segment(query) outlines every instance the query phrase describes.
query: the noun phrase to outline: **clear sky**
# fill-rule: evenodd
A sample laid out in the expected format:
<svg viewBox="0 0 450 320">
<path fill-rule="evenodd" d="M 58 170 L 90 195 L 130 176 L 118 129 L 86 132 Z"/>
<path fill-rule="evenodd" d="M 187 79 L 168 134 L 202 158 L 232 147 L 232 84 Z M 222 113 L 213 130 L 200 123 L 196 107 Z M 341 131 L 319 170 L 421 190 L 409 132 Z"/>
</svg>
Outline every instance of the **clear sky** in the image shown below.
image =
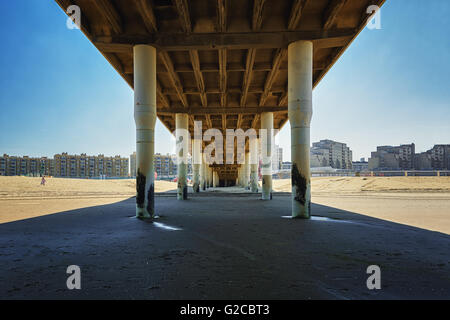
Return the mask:
<svg viewBox="0 0 450 320">
<path fill-rule="evenodd" d="M 135 149 L 135 128 L 133 116 L 133 93 L 131 89 L 80 31 L 66 29 L 66 15 L 53 0 L 32 0 L 10 1 L 2 0 L 0 4 L 0 32 L 2 43 L 0 54 L 0 152 L 13 155 L 48 156 L 63 152 L 129 156 Z M 381 30 L 364 30 L 313 92 L 314 112 L 311 129 L 311 140 L 331 139 L 347 143 L 353 151 L 354 159 L 367 158 L 377 145 L 394 145 L 415 142 L 417 152 L 424 151 L 439 143 L 450 143 L 450 36 L 450 0 L 387 0 L 381 11 Z M 173 152 L 174 144 L 170 133 L 158 121 L 156 131 L 156 152 Z M 278 135 L 277 141 L 284 149 L 284 161 L 290 161 L 290 130 L 287 124 Z"/>
</svg>

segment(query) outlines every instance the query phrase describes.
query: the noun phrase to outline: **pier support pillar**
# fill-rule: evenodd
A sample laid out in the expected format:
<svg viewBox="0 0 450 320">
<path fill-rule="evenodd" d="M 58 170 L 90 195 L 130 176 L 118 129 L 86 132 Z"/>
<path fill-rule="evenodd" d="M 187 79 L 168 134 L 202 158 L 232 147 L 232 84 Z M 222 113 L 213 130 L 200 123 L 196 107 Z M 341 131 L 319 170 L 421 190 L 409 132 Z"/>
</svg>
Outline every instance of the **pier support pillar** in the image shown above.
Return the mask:
<svg viewBox="0 0 450 320">
<path fill-rule="evenodd" d="M 156 48 L 146 45 L 137 45 L 133 47 L 134 70 L 134 117 L 136 125 L 136 188 L 137 192 L 136 199 L 136 216 L 141 219 L 154 217 L 154 166 L 153 162 L 154 154 L 154 134 L 156 119 L 156 60 L 157 52 Z"/>
<path fill-rule="evenodd" d="M 206 165 L 202 155 L 202 161 L 200 167 L 200 182 L 201 188 L 204 192 L 206 189 L 206 184 L 205 171 Z"/>
<path fill-rule="evenodd" d="M 248 190 L 249 189 L 250 181 L 250 174 L 251 176 L 250 167 L 250 152 L 247 152 L 245 155 L 245 175 L 244 180 L 245 184 L 244 188 Z"/>
<path fill-rule="evenodd" d="M 177 155 L 177 163 L 178 161 L 177 170 L 178 177 L 177 188 L 177 200 L 187 200 L 188 191 L 187 182 L 187 156 L 189 143 L 188 120 L 188 114 L 178 113 L 176 115 L 176 133 Z"/>
<path fill-rule="evenodd" d="M 200 175 L 201 153 L 201 141 L 197 139 L 194 139 L 192 145 L 192 157 L 193 179 L 193 191 L 196 193 L 200 192 Z"/>
<path fill-rule="evenodd" d="M 250 142 L 250 168 L 251 172 L 250 175 L 250 179 L 251 191 L 254 192 L 258 192 L 258 143 L 258 139 L 251 139 Z"/>
<path fill-rule="evenodd" d="M 212 167 L 208 167 L 209 184 L 209 187 L 212 188 L 213 186 L 213 171 Z"/>
<path fill-rule="evenodd" d="M 289 45 L 288 50 L 288 112 L 291 130 L 292 194 L 292 218 L 310 218 L 311 212 L 311 189 L 310 158 L 310 124 L 312 116 L 312 92 L 313 48 L 313 43 L 310 41 L 297 41 Z"/>
<path fill-rule="evenodd" d="M 273 112 L 262 112 L 261 115 L 261 123 L 262 135 L 261 139 L 262 147 L 262 194 L 262 200 L 272 200 L 272 161 L 273 121 Z"/>
</svg>

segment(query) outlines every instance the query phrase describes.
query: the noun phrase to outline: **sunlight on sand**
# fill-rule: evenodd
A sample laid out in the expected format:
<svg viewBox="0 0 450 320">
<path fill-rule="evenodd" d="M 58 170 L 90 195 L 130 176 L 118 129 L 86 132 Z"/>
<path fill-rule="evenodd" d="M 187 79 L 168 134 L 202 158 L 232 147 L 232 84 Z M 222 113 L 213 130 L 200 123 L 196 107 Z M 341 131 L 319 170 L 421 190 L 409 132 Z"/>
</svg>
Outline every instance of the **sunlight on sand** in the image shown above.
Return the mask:
<svg viewBox="0 0 450 320">
<path fill-rule="evenodd" d="M 426 229 L 450 234 L 450 177 L 317 177 L 312 179 L 312 199 L 313 203 L 353 212 L 373 217 Z M 99 180 L 48 178 L 45 186 L 40 186 L 40 178 L 14 177 L 0 177 L 0 223 L 4 223 L 19 220 L 83 208 L 117 203 L 135 196 L 135 180 L 131 179 L 119 180 Z M 273 192 L 291 192 L 291 179 L 273 180 Z M 174 192 L 177 186 L 176 182 L 156 181 L 155 186 L 155 192 Z M 239 187 L 217 188 L 209 189 L 208 193 L 227 192 L 249 192 Z"/>
</svg>

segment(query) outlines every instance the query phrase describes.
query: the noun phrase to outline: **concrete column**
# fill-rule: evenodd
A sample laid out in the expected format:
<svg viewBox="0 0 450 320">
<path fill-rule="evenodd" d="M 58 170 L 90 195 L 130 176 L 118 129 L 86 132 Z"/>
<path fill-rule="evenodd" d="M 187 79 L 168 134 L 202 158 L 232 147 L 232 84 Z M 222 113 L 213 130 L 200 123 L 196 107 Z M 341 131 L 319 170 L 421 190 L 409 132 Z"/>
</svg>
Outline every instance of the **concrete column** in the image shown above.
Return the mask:
<svg viewBox="0 0 450 320">
<path fill-rule="evenodd" d="M 211 188 L 214 187 L 213 179 L 214 175 L 214 173 L 212 167 L 209 167 L 210 182 L 210 186 Z"/>
<path fill-rule="evenodd" d="M 214 171 L 213 176 L 214 180 L 214 184 L 213 182 L 215 188 L 219 187 L 219 177 L 218 172 Z"/>
<path fill-rule="evenodd" d="M 136 126 L 136 187 L 137 191 L 136 200 L 136 216 L 141 219 L 154 217 L 154 166 L 153 162 L 154 156 L 154 132 L 156 120 L 156 57 L 157 53 L 156 48 L 146 45 L 137 45 L 133 47 L 134 65 L 134 115 Z"/>
<path fill-rule="evenodd" d="M 188 191 L 187 182 L 187 149 L 188 143 L 184 140 L 188 137 L 184 134 L 188 129 L 188 114 L 176 113 L 176 132 L 177 154 L 178 165 L 177 168 L 178 172 L 177 195 L 177 200 L 186 200 Z"/>
<path fill-rule="evenodd" d="M 206 188 L 205 168 L 206 165 L 202 156 L 202 161 L 200 167 L 200 179 L 201 189 L 204 191 Z"/>
<path fill-rule="evenodd" d="M 241 187 L 244 188 L 245 188 L 246 184 L 245 180 L 246 174 L 246 165 L 245 161 L 242 165 L 241 174 Z M 244 154 L 244 158 L 245 160 L 245 156 Z"/>
<path fill-rule="evenodd" d="M 192 145 L 192 156 L 193 178 L 193 191 L 196 192 L 200 192 L 200 174 L 201 152 L 201 141 L 197 139 L 194 139 Z"/>
<path fill-rule="evenodd" d="M 262 144 L 262 148 L 265 148 L 266 151 L 262 150 L 263 159 L 262 168 L 262 200 L 272 200 L 272 143 L 273 121 L 273 112 L 262 112 L 261 115 L 261 129 L 265 129 L 266 136 L 261 138 Z M 266 153 L 266 155 L 263 154 Z"/>
<path fill-rule="evenodd" d="M 247 152 L 245 156 L 245 188 L 248 189 L 250 188 L 250 177 L 251 173 L 250 162 L 250 152 Z"/>
<path fill-rule="evenodd" d="M 251 171 L 250 176 L 250 181 L 251 191 L 254 192 L 258 192 L 258 140 L 256 139 L 252 139 L 254 140 L 250 140 L 250 155 L 251 159 L 250 170 Z"/>
<path fill-rule="evenodd" d="M 206 188 L 209 188 L 210 186 L 210 180 L 209 171 L 209 167 L 207 164 L 205 167 L 205 180 Z"/>
<path fill-rule="evenodd" d="M 311 41 L 297 41 L 289 45 L 288 50 L 288 110 L 291 129 L 291 147 L 292 177 L 292 218 L 310 218 L 311 204 L 310 143 L 310 124 L 312 116 L 312 85 L 313 55 L 313 45 Z"/>
</svg>

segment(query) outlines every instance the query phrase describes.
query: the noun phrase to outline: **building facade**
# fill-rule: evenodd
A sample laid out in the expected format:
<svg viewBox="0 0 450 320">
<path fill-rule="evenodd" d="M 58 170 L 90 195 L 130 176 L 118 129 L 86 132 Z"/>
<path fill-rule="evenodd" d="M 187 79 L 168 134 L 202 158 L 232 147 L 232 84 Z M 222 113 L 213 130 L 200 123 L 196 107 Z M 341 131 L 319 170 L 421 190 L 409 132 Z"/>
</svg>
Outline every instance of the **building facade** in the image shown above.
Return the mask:
<svg viewBox="0 0 450 320">
<path fill-rule="evenodd" d="M 46 157 L 36 158 L 26 156 L 22 157 L 10 156 L 6 154 L 0 157 L 0 176 L 5 176 L 28 175 L 33 176 L 50 175 L 54 175 L 54 160 Z"/>
<path fill-rule="evenodd" d="M 277 145 L 274 145 L 274 147 L 272 151 L 272 172 L 275 173 L 280 172 L 278 171 L 282 170 L 283 158 L 283 149 Z"/>
<path fill-rule="evenodd" d="M 346 144 L 330 140 L 321 140 L 321 141 L 313 143 L 310 153 L 311 167 L 331 167 L 337 169 L 352 169 L 352 152 Z"/>
<path fill-rule="evenodd" d="M 169 154 L 163 155 L 159 153 L 156 153 L 154 157 L 154 168 L 158 178 L 171 178 L 176 176 L 177 174 L 177 165 L 175 155 L 171 155 Z M 189 167 L 189 162 L 188 164 L 187 173 L 189 173 L 190 172 Z"/>
<path fill-rule="evenodd" d="M 431 150 L 427 151 L 430 154 L 431 166 L 434 170 L 450 170 L 450 145 L 448 144 L 446 145 L 435 145 Z"/>
<path fill-rule="evenodd" d="M 136 167 L 136 152 L 132 152 L 134 153 L 130 155 L 130 175 L 131 177 L 135 177 L 137 176 Z"/>
<path fill-rule="evenodd" d="M 129 177 L 129 159 L 118 156 L 112 157 L 107 157 L 103 155 L 93 156 L 87 156 L 86 154 L 76 155 L 70 155 L 66 153 L 54 155 L 55 167 L 55 176 L 62 177 L 77 177 L 81 178 L 90 177 L 98 177 L 102 176 L 111 177 Z"/>
<path fill-rule="evenodd" d="M 369 170 L 412 170 L 416 167 L 414 165 L 415 153 L 415 143 L 396 146 L 378 146 L 376 151 L 371 153 L 371 157 L 369 160 L 368 166 Z"/>
<path fill-rule="evenodd" d="M 31 158 L 27 156 L 19 157 L 4 155 L 0 159 L 0 175 L 14 176 L 18 175 L 31 176 L 40 176 L 45 175 L 50 176 L 80 178 L 105 176 L 110 177 L 129 177 L 129 159 L 119 157 L 121 156 L 109 157 L 103 155 L 95 156 L 87 156 L 86 154 L 76 155 L 70 155 L 66 153 L 56 154 L 52 160 L 46 157 L 36 158 Z"/>
</svg>

